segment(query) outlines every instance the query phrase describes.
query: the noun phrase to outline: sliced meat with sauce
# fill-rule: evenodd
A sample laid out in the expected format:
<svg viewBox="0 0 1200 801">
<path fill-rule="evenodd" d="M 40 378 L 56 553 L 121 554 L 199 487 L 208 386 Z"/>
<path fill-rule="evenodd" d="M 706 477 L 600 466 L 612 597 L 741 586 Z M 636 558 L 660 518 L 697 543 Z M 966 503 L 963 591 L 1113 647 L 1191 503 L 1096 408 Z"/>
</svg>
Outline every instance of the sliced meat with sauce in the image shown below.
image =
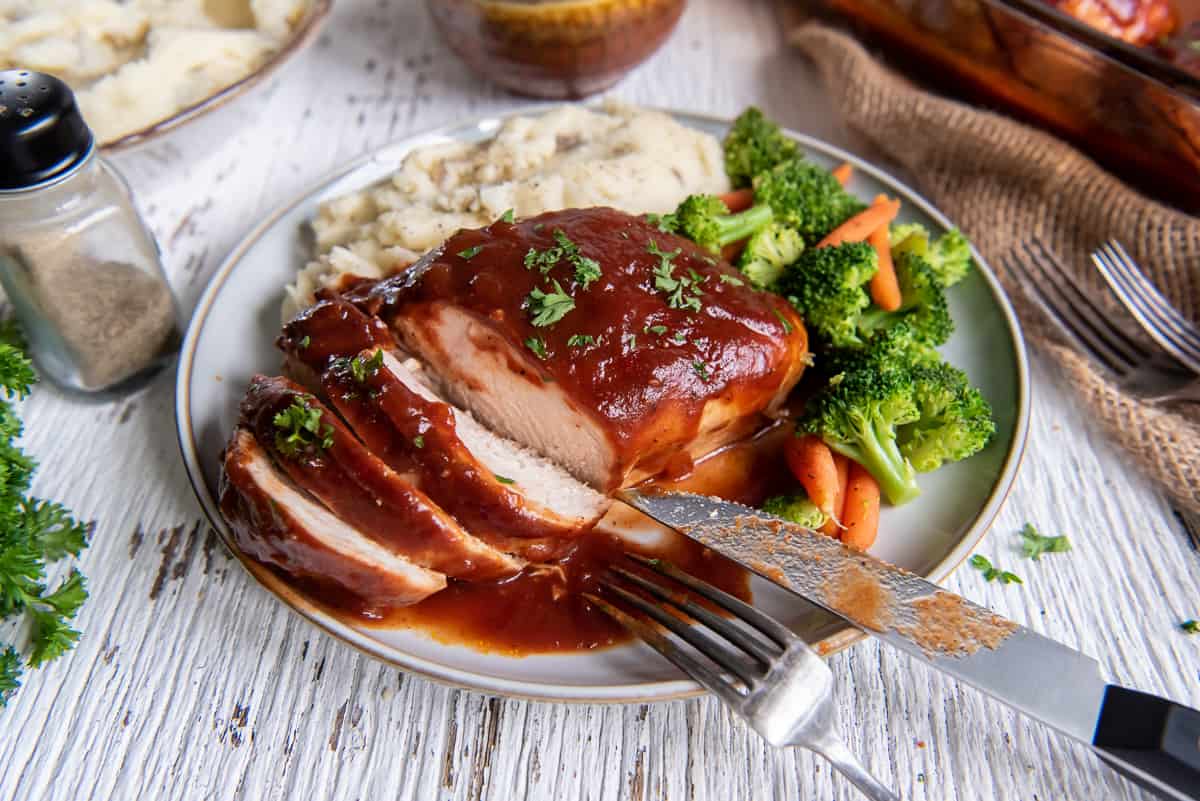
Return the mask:
<svg viewBox="0 0 1200 801">
<path fill-rule="evenodd" d="M 366 349 L 354 362 L 335 362 L 323 377 L 324 394 L 374 454 L 410 480 L 474 535 L 499 548 L 533 561 L 545 561 L 563 555 L 576 537 L 591 529 L 609 506 L 608 499 L 574 479 L 570 474 L 536 454 L 490 432 L 468 414 L 441 401 L 411 370 L 389 353 Z"/>
<path fill-rule="evenodd" d="M 322 290 L 316 294 L 318 301 L 285 324 L 276 344 L 284 354 L 284 371 L 296 381 L 315 390 L 320 386 L 320 376 L 334 359 L 351 357 L 368 348 L 379 347 L 390 349 L 396 347 L 395 337 L 380 319 L 365 314 L 332 290 Z"/>
<path fill-rule="evenodd" d="M 413 604 L 446 587 L 445 575 L 417 565 L 384 546 L 335 515 L 297 489 L 277 467 L 248 430 L 239 428 L 226 449 L 219 493 L 221 510 L 229 523 L 238 548 L 249 557 L 300 578 L 335 586 L 373 607 L 387 609 Z"/>
<path fill-rule="evenodd" d="M 483 424 L 557 462 L 587 484 L 606 492 L 641 480 L 749 435 L 779 408 L 801 374 L 807 359 L 807 340 L 801 320 L 782 297 L 753 290 L 732 267 L 689 242 L 622 212 L 600 208 L 553 212 L 513 224 L 498 222 L 484 229 L 461 231 L 403 274 L 349 291 L 345 298 L 390 325 L 403 349 L 422 359 L 446 399 L 472 412 Z"/>
<path fill-rule="evenodd" d="M 484 580 L 515 575 L 525 563 L 474 537 L 427 496 L 365 448 L 336 415 L 299 386 L 282 377 L 255 376 L 241 406 L 241 420 L 294 483 L 343 520 L 392 551 L 418 564 L 457 579 Z M 297 415 L 317 430 L 314 445 L 299 446 L 293 442 Z M 298 436 L 314 433 L 304 428 Z"/>
</svg>

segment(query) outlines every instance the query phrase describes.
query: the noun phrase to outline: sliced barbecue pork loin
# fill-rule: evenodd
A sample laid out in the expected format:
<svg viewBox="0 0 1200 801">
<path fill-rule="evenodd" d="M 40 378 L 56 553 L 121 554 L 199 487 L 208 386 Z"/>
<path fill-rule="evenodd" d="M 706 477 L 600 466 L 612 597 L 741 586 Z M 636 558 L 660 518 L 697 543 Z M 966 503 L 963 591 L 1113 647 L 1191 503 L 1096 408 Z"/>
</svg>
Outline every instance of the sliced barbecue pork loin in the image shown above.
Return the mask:
<svg viewBox="0 0 1200 801">
<path fill-rule="evenodd" d="M 446 587 L 445 575 L 419 566 L 355 528 L 299 490 L 277 467 L 249 430 L 238 428 L 226 449 L 219 491 L 220 506 L 241 552 L 259 562 L 277 567 L 287 573 L 347 592 L 371 606 L 384 609 L 411 605 Z"/>
<path fill-rule="evenodd" d="M 605 493 L 679 466 L 751 433 L 780 405 L 799 378 L 809 355 L 802 321 L 782 297 L 753 290 L 734 269 L 691 242 L 663 231 L 641 219 L 607 208 L 555 211 L 513 224 L 500 221 L 484 229 L 461 231 L 403 274 L 349 291 L 346 298 L 390 326 L 404 349 L 421 359 L 447 400 L 472 412 L 485 426 L 557 462 L 581 480 Z"/>
<path fill-rule="evenodd" d="M 607 509 L 610 501 L 544 458 L 485 429 L 467 413 L 442 402 L 417 377 L 414 371 L 387 352 L 366 350 L 353 363 L 337 362 L 324 375 L 324 394 L 374 453 L 410 479 L 468 530 L 485 541 L 533 561 L 545 561 L 561 555 L 576 537 L 590 529 Z"/>
<path fill-rule="evenodd" d="M 525 564 L 470 534 L 430 498 L 368 450 L 330 409 L 287 378 L 256 376 L 241 404 L 241 421 L 291 480 L 341 519 L 385 547 L 417 564 L 456 578 L 483 580 L 515 575 Z"/>
</svg>

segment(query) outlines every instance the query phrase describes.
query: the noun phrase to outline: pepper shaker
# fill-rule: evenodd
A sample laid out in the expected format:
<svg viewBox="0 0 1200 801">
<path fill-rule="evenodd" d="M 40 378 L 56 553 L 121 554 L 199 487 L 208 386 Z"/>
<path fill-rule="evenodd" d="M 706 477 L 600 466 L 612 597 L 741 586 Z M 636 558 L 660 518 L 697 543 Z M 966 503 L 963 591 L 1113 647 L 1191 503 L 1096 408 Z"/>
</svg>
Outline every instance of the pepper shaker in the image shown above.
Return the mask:
<svg viewBox="0 0 1200 801">
<path fill-rule="evenodd" d="M 123 392 L 140 385 L 170 361 L 181 341 L 177 308 L 154 240 L 134 206 L 128 186 L 103 159 L 67 85 L 53 76 L 24 70 L 0 71 L 0 282 L 27 337 L 30 354 L 41 372 L 61 387 L 84 392 Z"/>
</svg>

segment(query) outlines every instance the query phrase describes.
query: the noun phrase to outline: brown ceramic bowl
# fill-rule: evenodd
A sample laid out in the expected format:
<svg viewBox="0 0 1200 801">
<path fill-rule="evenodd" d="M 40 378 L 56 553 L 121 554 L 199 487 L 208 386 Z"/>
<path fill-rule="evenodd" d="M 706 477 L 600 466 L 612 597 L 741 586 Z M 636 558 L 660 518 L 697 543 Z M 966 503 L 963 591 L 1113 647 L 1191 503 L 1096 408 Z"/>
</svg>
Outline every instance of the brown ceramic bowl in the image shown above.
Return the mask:
<svg viewBox="0 0 1200 801">
<path fill-rule="evenodd" d="M 427 0 L 432 17 L 451 50 L 482 76 L 514 92 L 542 98 L 575 99 L 607 89 L 661 47 L 677 23 L 687 0 Z"/>
</svg>

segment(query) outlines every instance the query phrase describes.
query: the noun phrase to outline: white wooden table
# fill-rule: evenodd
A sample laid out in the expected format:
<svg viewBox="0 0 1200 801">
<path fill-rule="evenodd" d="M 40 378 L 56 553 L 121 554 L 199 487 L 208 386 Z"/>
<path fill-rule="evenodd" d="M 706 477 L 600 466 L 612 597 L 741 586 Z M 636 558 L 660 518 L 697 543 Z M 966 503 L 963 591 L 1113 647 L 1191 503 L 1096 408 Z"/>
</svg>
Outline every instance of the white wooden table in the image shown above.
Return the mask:
<svg viewBox="0 0 1200 801">
<path fill-rule="evenodd" d="M 28 447 L 42 462 L 35 489 L 97 522 L 93 544 L 82 559 L 93 597 L 79 617 L 84 639 L 71 655 L 31 675 L 0 718 L 0 799 L 478 799 L 848 799 L 857 797 L 810 753 L 773 753 L 710 698 L 647 706 L 566 706 L 491 698 L 437 686 L 372 661 L 309 627 L 252 582 L 208 531 L 181 468 L 174 432 L 172 375 L 163 375 L 141 395 L 89 406 L 40 386 L 26 406 Z M 1200 639 L 1179 632 L 1178 622 L 1200 614 L 1200 564 L 1163 496 L 1095 431 L 1035 354 L 1033 426 L 1021 476 L 981 551 L 1024 577 L 1025 586 L 989 584 L 965 567 L 947 585 L 1020 622 L 1102 658 L 1114 679 L 1200 707 Z M 524 102 L 479 84 L 436 40 L 422 3 L 411 0 L 341 0 L 320 41 L 284 72 L 255 120 L 195 155 L 168 148 L 122 163 L 164 248 L 172 281 L 188 310 L 224 254 L 258 218 L 333 167 L 401 135 Z M 843 730 L 855 751 L 907 799 L 1100 800 L 1144 797 L 1077 747 L 902 656 L 867 641 L 833 657 Z M 729 115 L 754 102 L 790 126 L 855 148 L 832 122 L 810 68 L 785 46 L 771 5 L 764 1 L 695 0 L 665 49 L 615 90 L 626 100 Z M 1015 553 L 1016 531 L 1026 521 L 1072 538 L 1074 552 L 1029 563 Z"/>
</svg>

